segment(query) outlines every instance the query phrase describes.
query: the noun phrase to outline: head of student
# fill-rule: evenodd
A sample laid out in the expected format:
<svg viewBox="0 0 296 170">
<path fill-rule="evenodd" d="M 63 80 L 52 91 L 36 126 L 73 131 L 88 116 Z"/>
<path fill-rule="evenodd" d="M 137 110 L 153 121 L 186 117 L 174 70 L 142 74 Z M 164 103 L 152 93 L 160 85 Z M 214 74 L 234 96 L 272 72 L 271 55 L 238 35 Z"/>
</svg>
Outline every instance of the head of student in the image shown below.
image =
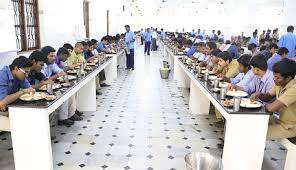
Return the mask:
<svg viewBox="0 0 296 170">
<path fill-rule="evenodd" d="M 284 59 L 275 64 L 274 65 L 272 69 L 273 69 L 274 75 L 274 81 L 277 86 L 282 86 L 282 87 L 286 86 L 289 82 L 295 78 L 296 72 L 296 65 L 295 61 L 291 60 L 287 58 Z"/>
<path fill-rule="evenodd" d="M 42 51 L 44 55 L 47 56 L 47 62 L 45 63 L 49 64 L 53 64 L 54 62 L 54 56 L 56 51 L 53 47 L 49 46 L 44 46 L 46 47 L 41 48 L 41 53 Z"/>
<path fill-rule="evenodd" d="M 291 25 L 287 27 L 287 32 L 292 32 L 293 34 L 294 30 L 294 26 Z"/>
<path fill-rule="evenodd" d="M 95 39 L 91 39 L 91 43 L 92 41 L 94 45 L 93 46 L 94 49 L 97 49 L 98 47 L 98 41 Z M 120 38 L 117 37 L 119 41 Z M 120 36 L 120 35 L 119 34 L 119 36 Z"/>
<path fill-rule="evenodd" d="M 25 80 L 29 73 L 32 66 L 32 64 L 31 60 L 24 56 L 19 56 L 18 58 L 14 59 L 11 65 L 9 65 L 9 67 L 11 71 L 14 78 L 21 81 Z"/>
<path fill-rule="evenodd" d="M 31 60 L 32 64 L 31 71 L 41 72 L 42 68 L 43 70 L 44 64 L 45 62 L 46 64 L 47 60 L 47 56 L 44 55 L 44 53 L 38 50 L 33 51 L 30 55 L 29 58 Z"/>
<path fill-rule="evenodd" d="M 281 47 L 280 49 L 279 47 L 278 54 L 283 58 L 287 58 L 288 56 L 289 50 L 285 47 Z"/>
<path fill-rule="evenodd" d="M 88 47 L 88 51 L 92 51 L 94 48 L 94 43 L 92 41 L 88 41 L 87 43 L 89 48 Z"/>
<path fill-rule="evenodd" d="M 239 60 L 237 60 L 239 64 L 239 70 L 241 73 L 245 73 L 249 71 L 251 69 L 250 65 L 250 61 L 252 57 L 252 56 L 248 54 L 244 54 L 239 58 L 237 59 Z"/>
<path fill-rule="evenodd" d="M 73 49 L 74 49 L 72 45 L 70 43 L 66 43 L 62 46 L 65 48 L 70 52 L 68 53 L 72 53 Z"/>
<path fill-rule="evenodd" d="M 58 55 L 59 60 L 65 62 L 68 58 L 70 55 L 69 51 L 65 48 L 64 47 L 60 47 L 62 48 L 59 48 L 57 52 L 57 57 Z"/>
<path fill-rule="evenodd" d="M 83 41 L 81 42 L 83 47 L 83 51 L 87 51 L 89 47 L 87 42 Z"/>
<path fill-rule="evenodd" d="M 82 43 L 80 42 L 78 42 L 75 44 L 74 51 L 76 54 L 81 54 L 83 52 L 84 48 Z"/>
<path fill-rule="evenodd" d="M 210 54 L 213 50 L 217 49 L 217 46 L 215 42 L 211 41 L 210 41 L 206 43 L 206 54 Z"/>
<path fill-rule="evenodd" d="M 253 52 L 257 50 L 256 49 L 257 45 L 253 43 L 252 43 L 248 45 L 248 50 Z"/>
<path fill-rule="evenodd" d="M 105 36 L 101 39 L 101 42 L 105 45 L 107 45 L 109 43 L 109 39 Z"/>
<path fill-rule="evenodd" d="M 278 52 L 278 45 L 276 43 L 272 43 L 270 46 L 269 51 L 271 54 L 274 54 Z"/>
<path fill-rule="evenodd" d="M 128 32 L 130 31 L 130 26 L 129 25 L 125 25 L 125 29 L 127 33 Z"/>
<path fill-rule="evenodd" d="M 222 51 L 218 49 L 213 50 L 210 54 L 212 63 L 215 64 L 217 64 L 219 61 L 218 56 Z"/>
<path fill-rule="evenodd" d="M 251 60 L 250 61 L 250 65 L 252 70 L 254 74 L 255 75 L 259 76 L 266 72 L 268 67 L 267 61 L 265 56 L 262 54 L 258 54 L 254 56 L 253 56 Z"/>
<path fill-rule="evenodd" d="M 232 58 L 231 54 L 227 51 L 222 51 L 224 52 L 219 53 L 217 57 L 218 57 L 218 65 L 222 68 L 226 67 L 232 60 Z"/>
</svg>

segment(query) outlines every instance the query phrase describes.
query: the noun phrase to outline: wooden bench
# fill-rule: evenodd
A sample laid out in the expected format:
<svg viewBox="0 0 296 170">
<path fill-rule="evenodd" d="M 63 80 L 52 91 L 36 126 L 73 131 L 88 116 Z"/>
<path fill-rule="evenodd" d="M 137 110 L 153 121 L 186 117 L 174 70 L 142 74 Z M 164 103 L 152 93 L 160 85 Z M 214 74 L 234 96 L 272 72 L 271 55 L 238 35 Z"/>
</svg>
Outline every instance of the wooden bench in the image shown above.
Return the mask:
<svg viewBox="0 0 296 170">
<path fill-rule="evenodd" d="M 285 164 L 284 170 L 295 170 L 296 168 L 296 137 L 292 138 L 284 139 L 282 139 L 279 141 L 287 150 L 287 154 Z"/>
</svg>

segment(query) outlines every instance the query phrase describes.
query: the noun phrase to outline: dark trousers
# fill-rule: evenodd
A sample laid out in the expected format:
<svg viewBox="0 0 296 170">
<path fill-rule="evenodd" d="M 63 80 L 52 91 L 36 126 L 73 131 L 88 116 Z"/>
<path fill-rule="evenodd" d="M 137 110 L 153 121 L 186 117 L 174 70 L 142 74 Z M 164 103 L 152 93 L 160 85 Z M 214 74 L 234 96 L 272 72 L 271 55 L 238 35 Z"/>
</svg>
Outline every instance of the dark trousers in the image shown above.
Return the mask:
<svg viewBox="0 0 296 170">
<path fill-rule="evenodd" d="M 154 38 L 152 38 L 152 46 L 151 50 L 154 51 L 158 50 L 157 49 L 156 39 Z"/>
<path fill-rule="evenodd" d="M 147 53 L 149 56 L 150 54 L 150 50 L 151 42 L 145 42 L 145 48 L 144 53 L 148 52 Z"/>
<path fill-rule="evenodd" d="M 127 60 L 126 58 L 126 63 L 127 69 L 135 68 L 134 67 L 134 49 L 130 49 L 130 54 L 126 54 Z"/>
<path fill-rule="evenodd" d="M 145 38 L 141 37 L 141 45 L 143 45 L 144 39 Z"/>
<path fill-rule="evenodd" d="M 104 69 L 100 72 L 99 71 L 99 76 L 100 82 L 107 80 L 106 79 Z"/>
</svg>

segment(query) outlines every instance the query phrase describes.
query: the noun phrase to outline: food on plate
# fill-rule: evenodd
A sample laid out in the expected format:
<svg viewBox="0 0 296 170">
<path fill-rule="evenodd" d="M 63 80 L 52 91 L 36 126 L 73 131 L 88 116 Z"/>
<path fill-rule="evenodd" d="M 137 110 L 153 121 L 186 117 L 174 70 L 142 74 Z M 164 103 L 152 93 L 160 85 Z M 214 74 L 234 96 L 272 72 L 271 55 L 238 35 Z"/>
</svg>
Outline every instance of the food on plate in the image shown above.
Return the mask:
<svg viewBox="0 0 296 170">
<path fill-rule="evenodd" d="M 219 87 L 222 87 L 220 88 L 225 87 L 229 87 L 227 86 L 231 83 L 223 82 L 219 82 Z"/>
<path fill-rule="evenodd" d="M 248 96 L 248 93 L 244 92 L 245 91 L 238 90 L 232 89 L 234 90 L 227 91 L 226 95 L 228 96 L 237 97 L 244 97 Z"/>
<path fill-rule="evenodd" d="M 250 101 L 252 100 L 248 98 L 244 98 L 242 99 L 241 100 L 241 104 L 240 105 L 241 107 L 250 108 L 258 108 L 262 107 L 262 103 L 258 101 Z"/>
<path fill-rule="evenodd" d="M 27 101 L 34 101 L 44 99 L 46 97 L 46 93 L 42 92 L 35 92 L 34 94 L 30 94 L 30 93 L 25 94 L 20 97 L 20 100 Z"/>
<path fill-rule="evenodd" d="M 61 84 L 58 83 L 54 83 L 52 87 L 53 90 L 61 88 Z M 47 89 L 47 85 L 43 85 L 43 86 L 39 88 L 39 90 L 46 91 Z"/>
<path fill-rule="evenodd" d="M 52 101 L 56 99 L 56 96 L 54 95 L 46 95 L 45 98 L 47 101 Z"/>
<path fill-rule="evenodd" d="M 76 78 L 76 76 L 72 75 L 68 75 L 68 79 L 69 81 L 77 79 Z M 59 77 L 58 79 L 60 82 L 64 82 L 64 78 L 63 77 Z"/>
<path fill-rule="evenodd" d="M 234 100 L 232 99 L 227 99 L 222 102 L 223 106 L 228 107 L 232 107 L 234 103 Z"/>
</svg>

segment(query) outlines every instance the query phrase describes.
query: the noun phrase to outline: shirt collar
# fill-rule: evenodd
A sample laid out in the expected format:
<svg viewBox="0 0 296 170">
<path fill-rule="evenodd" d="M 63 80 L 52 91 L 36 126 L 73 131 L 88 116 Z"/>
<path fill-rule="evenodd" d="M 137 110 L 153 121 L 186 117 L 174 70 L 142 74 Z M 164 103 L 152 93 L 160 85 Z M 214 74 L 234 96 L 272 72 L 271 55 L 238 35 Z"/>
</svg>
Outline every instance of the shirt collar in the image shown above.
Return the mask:
<svg viewBox="0 0 296 170">
<path fill-rule="evenodd" d="M 262 82 L 266 82 L 269 78 L 271 75 L 272 73 L 273 75 L 273 72 L 269 70 L 267 70 L 263 77 L 260 79 Z"/>
<path fill-rule="evenodd" d="M 14 80 L 14 78 L 10 69 L 9 66 L 5 66 L 4 69 L 5 72 L 7 73 L 9 80 Z"/>
</svg>

